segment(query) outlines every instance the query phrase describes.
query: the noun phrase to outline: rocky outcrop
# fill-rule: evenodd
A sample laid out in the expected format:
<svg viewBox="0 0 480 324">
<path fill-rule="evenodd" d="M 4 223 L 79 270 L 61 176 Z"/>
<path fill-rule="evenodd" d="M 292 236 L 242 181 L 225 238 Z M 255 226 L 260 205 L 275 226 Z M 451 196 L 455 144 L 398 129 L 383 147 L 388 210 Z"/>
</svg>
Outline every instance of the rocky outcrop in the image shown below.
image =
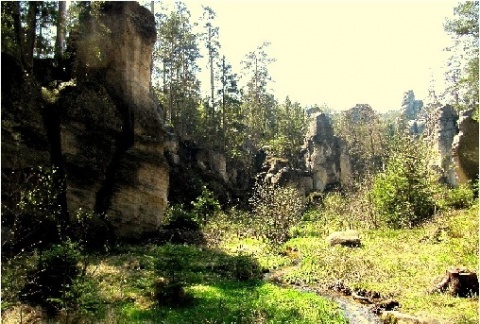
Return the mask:
<svg viewBox="0 0 480 324">
<path fill-rule="evenodd" d="M 274 157 L 267 154 L 263 160 L 260 171 L 257 175 L 263 182 L 269 185 L 280 186 L 284 187 L 288 186 L 296 188 L 302 196 L 306 196 L 313 190 L 313 181 L 310 173 L 304 169 L 294 168 L 293 169 L 291 161 L 283 158 Z M 264 150 L 260 151 L 264 153 Z"/>
<path fill-rule="evenodd" d="M 348 155 L 339 138 L 334 135 L 332 125 L 330 119 L 323 113 L 314 113 L 310 118 L 310 122 L 305 141 L 306 153 L 305 158 L 307 171 L 311 174 L 312 180 L 312 189 L 315 191 L 323 191 L 328 187 L 340 184 L 341 179 L 345 179 L 350 173 L 350 164 Z"/>
<path fill-rule="evenodd" d="M 416 100 L 415 97 L 413 90 L 408 90 L 410 91 L 405 92 L 403 98 L 401 107 L 402 113 L 402 114 L 406 120 L 414 120 L 423 117 L 423 104 L 422 100 Z"/>
<path fill-rule="evenodd" d="M 168 133 L 168 138 L 165 149 L 165 156 L 169 166 L 170 171 L 169 176 L 171 184 L 169 188 L 168 199 L 171 204 L 182 204 L 187 208 L 191 206 L 191 202 L 201 195 L 203 186 L 205 186 L 214 193 L 214 196 L 225 206 L 232 204 L 237 204 L 242 205 L 247 204 L 254 178 L 252 170 L 239 160 L 228 160 L 224 153 L 210 149 L 204 148 L 191 141 L 181 139 L 175 135 L 173 131 Z"/>
<path fill-rule="evenodd" d="M 2 174 L 11 169 L 37 168 L 55 165 L 66 178 L 66 187 L 61 201 L 67 215 L 73 218 L 79 208 L 100 217 L 110 228 L 110 234 L 123 238 L 138 238 L 156 231 L 166 210 L 169 179 L 169 170 L 164 155 L 165 131 L 160 115 L 160 108 L 154 102 L 150 88 L 151 56 L 156 36 L 155 20 L 152 14 L 136 2 L 107 2 L 101 8 L 102 12 L 84 21 L 86 32 L 75 39 L 77 49 L 73 74 L 73 81 L 59 80 L 53 88 L 44 87 L 40 90 L 34 81 L 31 86 L 29 109 L 16 109 L 18 102 L 7 104 L 8 112 L 2 116 Z M 21 98 L 21 102 L 26 103 L 21 93 L 9 92 L 9 98 Z M 2 85 L 2 107 L 4 90 Z"/>
<path fill-rule="evenodd" d="M 63 154 L 67 164 L 67 174 L 96 169 L 89 180 L 67 177 L 67 201 L 70 211 L 82 207 L 107 216 L 116 236 L 127 238 L 136 238 L 150 232 L 154 232 L 160 223 L 167 204 L 168 178 L 168 168 L 163 154 L 165 138 L 165 133 L 159 111 L 150 91 L 151 56 L 156 36 L 155 20 L 152 14 L 135 2 L 111 2 L 105 4 L 102 23 L 109 33 L 98 35 L 102 40 L 102 49 L 105 54 L 102 68 L 105 74 L 105 97 L 111 101 L 93 125 L 89 124 L 88 118 L 75 122 L 71 114 L 64 119 L 61 125 Z M 93 154 L 86 154 L 84 136 L 92 126 L 102 128 L 104 135 L 87 147 Z M 79 65 L 90 66 L 90 57 L 79 55 Z M 88 41 L 92 35 L 82 39 L 83 45 L 89 47 Z"/>
<path fill-rule="evenodd" d="M 456 180 L 459 184 L 478 179 L 479 165 L 479 123 L 472 118 L 473 110 L 462 112 L 458 121 L 459 132 L 454 138 L 452 146 L 452 155 L 455 167 L 457 177 Z"/>
<path fill-rule="evenodd" d="M 451 105 L 448 105 L 435 109 L 432 116 L 432 130 L 431 139 L 432 148 L 435 152 L 435 156 L 432 163 L 439 171 L 442 182 L 452 184 L 456 183 L 455 177 L 456 179 L 452 158 L 452 148 L 453 140 L 458 131 L 457 125 L 458 115 Z"/>
</svg>

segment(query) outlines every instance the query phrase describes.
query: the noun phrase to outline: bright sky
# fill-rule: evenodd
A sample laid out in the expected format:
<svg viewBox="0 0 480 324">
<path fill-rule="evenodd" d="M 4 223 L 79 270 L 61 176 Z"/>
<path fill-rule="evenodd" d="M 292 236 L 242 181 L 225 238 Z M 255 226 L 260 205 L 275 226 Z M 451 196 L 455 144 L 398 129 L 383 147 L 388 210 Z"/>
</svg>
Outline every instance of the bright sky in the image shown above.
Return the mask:
<svg viewBox="0 0 480 324">
<path fill-rule="evenodd" d="M 446 17 L 451 17 L 456 3 L 452 1 L 378 1 L 374 2 L 356 1 L 334 1 L 328 2 L 319 0 L 281 1 L 212 0 L 186 1 L 193 18 L 201 16 L 201 4 L 211 6 L 216 13 L 216 25 L 220 27 L 220 40 L 223 53 L 232 65 L 235 72 L 240 74 L 240 62 L 244 56 L 265 41 L 272 42 L 267 52 L 269 56 L 278 60 L 270 65 L 270 72 L 275 82 L 272 87 L 278 100 L 282 101 L 287 95 L 304 105 L 325 104 L 332 109 L 341 110 L 348 109 L 359 103 L 368 103 L 378 112 L 400 108 L 403 93 L 411 88 L 419 99 L 425 99 L 432 77 L 441 83 L 443 76 L 439 68 L 443 68 L 446 53 L 442 51 L 449 43 L 450 38 L 442 29 Z M 206 89 L 209 83 L 203 77 L 204 83 Z M 202 67 L 206 74 L 207 68 Z"/>
</svg>

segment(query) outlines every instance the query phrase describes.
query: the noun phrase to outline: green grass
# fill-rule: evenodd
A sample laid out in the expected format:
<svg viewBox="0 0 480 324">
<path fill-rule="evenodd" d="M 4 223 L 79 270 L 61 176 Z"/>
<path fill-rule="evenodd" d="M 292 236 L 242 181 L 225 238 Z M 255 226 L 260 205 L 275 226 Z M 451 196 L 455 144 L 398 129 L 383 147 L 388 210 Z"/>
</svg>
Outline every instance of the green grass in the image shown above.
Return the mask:
<svg viewBox="0 0 480 324">
<path fill-rule="evenodd" d="M 252 251 L 262 256 L 266 264 L 275 264 L 277 259 L 284 261 L 281 256 L 266 256 L 266 245 L 252 239 L 244 242 L 244 249 L 236 249 L 234 240 L 230 244 L 231 250 L 225 250 L 203 247 L 166 244 L 167 245 L 123 246 L 114 254 L 106 256 L 92 256 L 87 271 L 87 281 L 95 283 L 96 293 L 90 300 L 100 300 L 101 304 L 91 313 L 73 314 L 86 322 L 99 323 L 187 323 L 193 320 L 197 323 L 346 323 L 335 304 L 311 293 L 301 293 L 293 289 L 278 287 L 261 280 L 262 268 Z M 154 297 L 154 283 L 158 276 L 181 282 L 191 301 L 180 307 L 174 307 L 157 302 Z M 3 317 L 8 317 L 15 322 L 15 316 L 19 316 L 18 308 L 11 306 L 6 308 Z M 141 265 L 139 269 L 133 265 Z M 88 299 L 83 306 L 88 304 Z"/>
<path fill-rule="evenodd" d="M 300 292 L 287 286 L 277 286 L 261 280 L 262 272 L 267 269 L 274 272 L 278 269 L 286 282 L 297 282 L 318 288 L 342 278 L 347 286 L 368 288 L 392 296 L 400 302 L 402 312 L 443 323 L 477 323 L 479 318 L 477 311 L 478 298 L 457 298 L 442 294 L 429 294 L 428 290 L 441 279 L 446 269 L 452 266 L 464 266 L 476 272 L 478 265 L 478 207 L 445 213 L 429 223 L 413 229 L 397 230 L 385 229 L 360 231 L 363 245 L 359 248 L 329 247 L 325 240 L 330 230 L 330 224 L 310 218 L 295 227 L 292 232 L 295 236 L 280 247 L 273 247 L 250 227 L 250 223 L 239 216 L 232 221 L 226 218 L 214 220 L 203 229 L 206 236 L 212 238 L 207 246 L 171 245 L 121 246 L 113 253 L 103 256 L 91 255 L 86 278 L 88 285 L 79 308 L 73 316 L 86 323 L 189 323 L 193 318 L 195 323 L 345 323 L 338 306 L 315 294 Z M 15 293 L 25 281 L 26 270 L 34 267 L 35 255 L 17 258 L 11 262 L 2 263 L 2 320 L 6 323 L 17 323 L 23 308 L 23 317 L 28 306 L 21 303 Z M 181 307 L 172 307 L 154 300 L 154 282 L 160 277 L 181 282 L 190 300 Z M 435 237 L 431 237 L 437 228 L 444 229 Z"/>
<path fill-rule="evenodd" d="M 188 287 L 188 292 L 192 294 L 194 298 L 193 305 L 179 310 L 165 307 L 155 307 L 143 310 L 132 304 L 125 305 L 121 311 L 121 323 L 143 323 L 147 322 L 160 323 L 184 323 L 191 322 L 193 318 L 195 323 L 345 323 L 335 306 L 314 294 L 301 293 L 291 289 L 281 288 L 270 284 L 251 285 L 230 281 L 216 283 L 218 285 L 205 285 L 199 284 Z"/>
<path fill-rule="evenodd" d="M 393 230 L 387 229 L 361 231 L 362 244 L 360 248 L 329 247 L 325 241 L 325 237 L 312 236 L 299 233 L 299 237 L 290 240 L 286 245 L 289 249 L 298 249 L 303 256 L 300 266 L 285 276 L 287 281 L 318 285 L 329 284 L 341 278 L 350 287 L 360 287 L 378 291 L 386 295 L 391 295 L 400 302 L 402 312 L 437 320 L 445 323 L 478 322 L 478 298 L 458 298 L 442 294 L 428 294 L 429 290 L 440 281 L 447 268 L 454 266 L 462 266 L 476 272 L 478 265 L 478 206 L 466 211 L 448 212 L 429 223 L 413 229 Z M 436 239 L 426 239 L 439 227 L 444 229 Z"/>
</svg>

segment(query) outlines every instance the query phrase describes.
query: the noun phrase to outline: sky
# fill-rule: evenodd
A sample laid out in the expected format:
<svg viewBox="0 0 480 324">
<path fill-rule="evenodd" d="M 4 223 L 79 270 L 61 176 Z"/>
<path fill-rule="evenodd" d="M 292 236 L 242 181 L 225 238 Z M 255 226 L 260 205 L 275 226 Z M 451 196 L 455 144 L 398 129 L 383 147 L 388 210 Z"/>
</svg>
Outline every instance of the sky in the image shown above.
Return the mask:
<svg viewBox="0 0 480 324">
<path fill-rule="evenodd" d="M 277 99 L 281 101 L 288 95 L 292 101 L 297 101 L 306 106 L 326 104 L 332 110 L 346 110 L 358 104 L 370 104 L 377 112 L 400 108 L 403 95 L 406 90 L 413 90 L 417 99 L 424 99 L 428 94 L 429 86 L 434 85 L 437 91 L 441 91 L 446 55 L 444 48 L 451 44 L 450 38 L 442 27 L 446 17 L 451 17 L 456 3 L 452 1 L 325 1 L 318 0 L 282 1 L 215 0 L 185 1 L 194 18 L 201 16 L 201 5 L 208 5 L 217 13 L 215 23 L 220 29 L 221 51 L 232 65 L 234 72 L 240 74 L 241 67 L 240 63 L 244 56 L 265 41 L 272 42 L 266 53 L 277 61 L 270 65 L 269 70 L 274 82 L 271 87 Z M 206 94 L 208 90 L 208 72 L 205 65 L 200 64 L 205 73 L 200 77 Z"/>
</svg>

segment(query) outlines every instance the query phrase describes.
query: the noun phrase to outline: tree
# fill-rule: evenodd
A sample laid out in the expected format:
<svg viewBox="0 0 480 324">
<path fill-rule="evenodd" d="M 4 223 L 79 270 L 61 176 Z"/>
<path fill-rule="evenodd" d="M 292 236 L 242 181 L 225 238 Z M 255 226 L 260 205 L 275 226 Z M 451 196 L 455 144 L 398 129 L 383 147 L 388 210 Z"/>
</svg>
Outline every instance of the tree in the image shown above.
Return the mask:
<svg viewBox="0 0 480 324">
<path fill-rule="evenodd" d="M 373 174 L 382 169 L 386 159 L 387 153 L 387 142 L 384 135 L 385 129 L 379 117 L 369 105 L 360 104 L 342 113 L 334 122 L 335 133 L 344 140 L 347 145 L 349 154 L 353 163 L 352 170 L 355 170 L 355 177 L 360 181 L 366 173 Z"/>
<path fill-rule="evenodd" d="M 292 102 L 288 96 L 287 96 L 283 104 L 279 105 L 276 114 L 277 121 L 276 126 L 275 133 L 270 145 L 276 155 L 282 156 L 288 158 L 290 161 L 295 162 L 295 157 L 299 156 L 299 152 L 303 143 L 306 130 L 307 122 L 305 116 L 305 111 L 298 102 Z"/>
<path fill-rule="evenodd" d="M 219 42 L 219 28 L 213 26 L 214 19 L 216 15 L 212 8 L 208 7 L 203 7 L 204 12 L 202 18 L 205 22 L 204 26 L 205 32 L 203 36 L 204 43 L 206 48 L 208 52 L 208 65 L 210 73 L 210 104 L 207 106 L 210 108 L 206 115 L 207 119 L 207 128 L 217 128 L 212 124 L 215 122 L 216 102 L 215 97 L 216 99 L 215 85 L 216 81 L 215 74 L 215 66 L 214 61 L 219 58 L 220 43 Z"/>
<path fill-rule="evenodd" d="M 459 109 L 468 109 L 475 108 L 477 119 L 478 117 L 479 95 L 479 1 L 470 1 L 459 4 L 454 10 L 454 17 L 446 21 L 444 25 L 445 31 L 451 35 L 454 40 L 454 45 L 448 49 L 453 53 L 448 63 L 448 70 L 446 75 L 447 81 L 450 85 L 446 91 L 454 94 L 453 104 Z"/>
<path fill-rule="evenodd" d="M 273 125 L 275 113 L 274 97 L 268 91 L 267 86 L 272 80 L 269 74 L 268 65 L 276 60 L 268 57 L 266 49 L 270 44 L 265 42 L 253 51 L 248 53 L 242 62 L 244 77 L 248 80 L 242 97 L 244 113 L 251 137 L 250 141 L 253 149 L 257 149 L 262 141 L 263 143 L 267 136 L 267 127 Z"/>
<path fill-rule="evenodd" d="M 192 25 L 190 22 L 190 13 L 184 3 L 178 2 L 174 10 L 168 15 L 164 16 L 158 30 L 159 44 L 155 51 L 154 57 L 156 62 L 157 75 L 163 75 L 163 96 L 162 101 L 167 105 L 165 117 L 166 121 L 170 122 L 181 136 L 192 138 L 198 125 L 199 83 L 196 77 L 196 73 L 200 70 L 197 64 L 197 59 L 201 57 L 197 43 L 198 37 L 192 30 Z"/>
<path fill-rule="evenodd" d="M 58 8 L 57 29 L 55 49 L 55 59 L 58 65 L 63 58 L 65 47 L 66 20 L 67 11 L 66 10 L 66 1 L 58 1 Z"/>
<path fill-rule="evenodd" d="M 412 137 L 407 137 L 403 138 L 396 138 L 395 143 L 389 155 L 390 157 L 385 171 L 376 175 L 374 179 L 373 189 L 370 192 L 370 196 L 379 219 L 386 225 L 393 228 L 398 228 L 407 226 L 412 227 L 427 219 L 432 216 L 435 208 L 434 193 L 434 179 L 433 172 L 428 164 L 429 158 L 431 153 L 426 142 Z"/>
</svg>

